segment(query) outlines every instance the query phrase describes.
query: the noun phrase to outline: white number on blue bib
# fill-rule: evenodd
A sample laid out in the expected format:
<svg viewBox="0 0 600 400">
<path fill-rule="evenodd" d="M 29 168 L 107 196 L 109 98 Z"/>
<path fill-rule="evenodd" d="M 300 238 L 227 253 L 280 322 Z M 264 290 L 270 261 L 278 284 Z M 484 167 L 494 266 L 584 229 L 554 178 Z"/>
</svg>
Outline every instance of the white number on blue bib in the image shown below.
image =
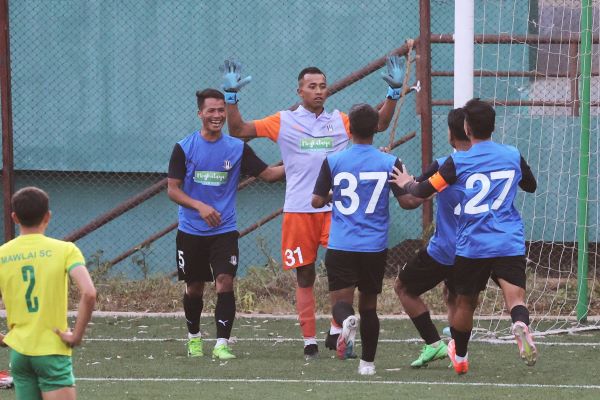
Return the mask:
<svg viewBox="0 0 600 400">
<path fill-rule="evenodd" d="M 347 172 L 339 172 L 334 178 L 334 186 L 340 185 L 342 181 L 347 181 L 348 183 L 347 187 L 340 189 L 340 195 L 350 199 L 350 203 L 348 206 L 344 206 L 342 202 L 338 200 L 335 201 L 336 208 L 344 215 L 350 215 L 358 210 L 360 203 L 360 199 L 356 191 L 358 185 L 358 181 L 355 176 Z M 368 180 L 375 180 L 377 181 L 374 189 L 365 211 L 366 214 L 370 214 L 374 212 L 388 177 L 388 172 L 359 172 L 359 178 L 361 181 Z"/>
<path fill-rule="evenodd" d="M 508 170 L 504 171 L 495 171 L 490 173 L 490 179 L 486 174 L 478 173 L 472 175 L 466 180 L 466 189 L 473 189 L 476 182 L 480 182 L 481 187 L 478 193 L 466 203 L 464 211 L 467 214 L 476 214 L 488 212 L 490 208 L 488 204 L 479 204 L 487 195 L 489 193 L 491 185 L 491 180 L 506 180 L 506 181 L 499 196 L 492 202 L 492 210 L 498 210 L 506 198 L 514 180 L 515 170 Z"/>
</svg>

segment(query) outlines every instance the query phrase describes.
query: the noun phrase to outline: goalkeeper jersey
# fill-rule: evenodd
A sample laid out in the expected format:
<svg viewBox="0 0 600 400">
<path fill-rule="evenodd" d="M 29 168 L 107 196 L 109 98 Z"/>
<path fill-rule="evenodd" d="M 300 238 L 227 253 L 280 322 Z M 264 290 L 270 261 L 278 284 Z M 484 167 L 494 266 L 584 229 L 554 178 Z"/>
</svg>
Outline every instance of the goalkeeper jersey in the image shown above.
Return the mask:
<svg viewBox="0 0 600 400">
<path fill-rule="evenodd" d="M 63 331 L 67 329 L 67 311 L 68 273 L 71 269 L 85 265 L 84 257 L 78 248 L 72 243 L 50 238 L 40 234 L 29 234 L 20 236 L 0 246 L 0 290 L 7 314 L 8 332 L 4 340 L 7 345 L 19 353 L 30 356 L 55 355 L 71 355 L 71 348 L 65 344 L 53 330 L 57 328 Z"/>
<path fill-rule="evenodd" d="M 286 110 L 254 122 L 258 137 L 267 137 L 278 144 L 284 165 L 286 177 L 286 190 L 284 206 L 284 212 L 295 212 L 310 213 L 331 211 L 329 204 L 321 209 L 314 209 L 311 204 L 311 197 L 313 188 L 323 161 L 327 155 L 346 149 L 349 139 L 349 121 L 347 115 L 337 110 L 330 113 L 324 111 L 318 116 L 307 110 L 303 106 L 299 106 L 295 111 Z"/>
</svg>

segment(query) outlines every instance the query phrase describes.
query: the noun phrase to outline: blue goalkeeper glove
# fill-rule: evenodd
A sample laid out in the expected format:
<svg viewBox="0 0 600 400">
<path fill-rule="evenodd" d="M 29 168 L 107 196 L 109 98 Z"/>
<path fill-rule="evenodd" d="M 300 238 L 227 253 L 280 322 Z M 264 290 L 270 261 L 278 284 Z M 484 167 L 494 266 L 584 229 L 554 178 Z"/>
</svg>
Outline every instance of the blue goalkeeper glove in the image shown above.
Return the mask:
<svg viewBox="0 0 600 400">
<path fill-rule="evenodd" d="M 251 81 L 251 75 L 241 79 L 242 64 L 233 59 L 227 59 L 219 68 L 223 75 L 223 82 L 221 86 L 225 92 L 226 102 L 230 104 L 234 104 L 238 102 L 237 92 Z"/>
<path fill-rule="evenodd" d="M 386 61 L 386 65 L 387 71 L 382 73 L 382 78 L 389 86 L 387 97 L 391 99 L 396 100 L 400 97 L 402 87 L 405 73 L 405 57 L 395 56 L 389 56 Z"/>
</svg>

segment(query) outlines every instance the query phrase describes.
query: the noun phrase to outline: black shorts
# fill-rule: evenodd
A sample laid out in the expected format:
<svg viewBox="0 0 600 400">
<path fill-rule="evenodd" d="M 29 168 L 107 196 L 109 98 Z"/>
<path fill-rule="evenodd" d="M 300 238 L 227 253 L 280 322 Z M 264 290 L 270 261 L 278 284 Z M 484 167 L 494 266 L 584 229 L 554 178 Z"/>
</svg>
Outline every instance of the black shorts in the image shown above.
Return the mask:
<svg viewBox="0 0 600 400">
<path fill-rule="evenodd" d="M 382 290 L 382 283 L 386 266 L 387 254 L 387 249 L 379 252 L 356 252 L 328 249 L 325 258 L 325 264 L 328 278 L 329 290 L 333 291 L 351 287 L 358 287 L 359 291 L 366 294 L 379 294 Z"/>
<path fill-rule="evenodd" d="M 221 274 L 236 275 L 239 255 L 238 242 L 239 233 L 235 231 L 209 236 L 200 236 L 188 234 L 178 230 L 176 238 L 176 262 L 179 280 L 187 282 L 193 282 L 198 281 L 207 282 L 214 281 L 214 278 Z"/>
<path fill-rule="evenodd" d="M 409 293 L 415 296 L 418 296 L 432 289 L 443 281 L 451 293 L 455 293 L 454 282 L 454 275 L 453 266 L 444 265 L 438 262 L 429 255 L 427 249 L 423 248 L 409 261 L 398 271 L 398 278 Z"/>
<path fill-rule="evenodd" d="M 455 286 L 457 294 L 470 296 L 475 295 L 484 290 L 490 277 L 498 284 L 498 279 L 502 279 L 516 286 L 526 289 L 526 277 L 525 273 L 526 263 L 526 259 L 524 255 L 519 256 L 508 256 L 476 259 L 456 256 L 454 271 Z"/>
</svg>

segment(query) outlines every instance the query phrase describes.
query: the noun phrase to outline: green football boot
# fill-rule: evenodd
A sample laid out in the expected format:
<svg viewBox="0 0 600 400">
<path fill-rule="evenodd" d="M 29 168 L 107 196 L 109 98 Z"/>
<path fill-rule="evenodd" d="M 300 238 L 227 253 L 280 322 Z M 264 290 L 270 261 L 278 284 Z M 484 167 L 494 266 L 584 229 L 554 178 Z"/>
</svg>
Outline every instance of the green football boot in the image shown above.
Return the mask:
<svg viewBox="0 0 600 400">
<path fill-rule="evenodd" d="M 436 348 L 427 344 L 423 346 L 421 353 L 418 359 L 417 359 L 411 363 L 411 367 L 416 368 L 427 366 L 428 363 L 432 361 L 446 358 L 448 354 L 447 345 L 441 340 Z"/>
<path fill-rule="evenodd" d="M 518 345 L 519 351 L 521 358 L 525 361 L 526 365 L 531 366 L 535 365 L 537 358 L 537 350 L 531 334 L 527 325 L 520 321 L 514 323 L 512 330 Z"/>
<path fill-rule="evenodd" d="M 187 353 L 188 357 L 201 357 L 203 356 L 202 339 L 200 338 L 190 338 L 187 343 Z"/>
<path fill-rule="evenodd" d="M 223 344 L 224 345 L 219 345 L 214 348 L 213 351 L 212 355 L 213 359 L 227 360 L 234 359 L 237 357 L 235 355 L 231 353 L 231 349 L 227 345 Z"/>
</svg>

